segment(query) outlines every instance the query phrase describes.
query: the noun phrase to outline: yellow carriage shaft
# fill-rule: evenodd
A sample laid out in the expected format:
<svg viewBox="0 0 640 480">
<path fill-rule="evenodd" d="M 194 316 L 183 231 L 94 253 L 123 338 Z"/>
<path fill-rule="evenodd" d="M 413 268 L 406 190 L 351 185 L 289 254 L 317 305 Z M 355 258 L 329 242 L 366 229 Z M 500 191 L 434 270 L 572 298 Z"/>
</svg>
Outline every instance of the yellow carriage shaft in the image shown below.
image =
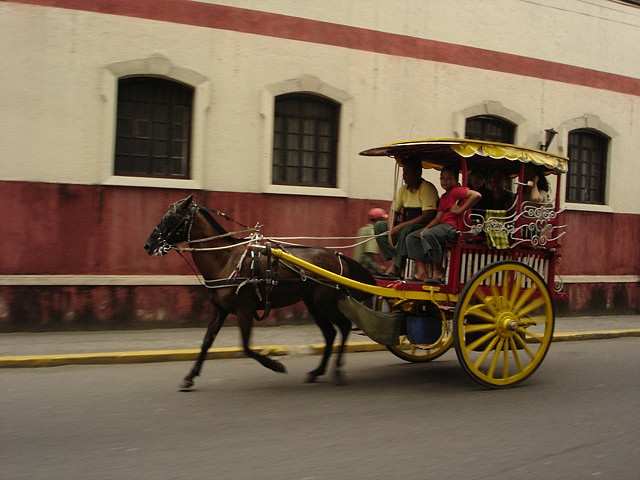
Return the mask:
<svg viewBox="0 0 640 480">
<path fill-rule="evenodd" d="M 457 295 L 451 295 L 439 292 L 439 287 L 426 285 L 422 286 L 423 291 L 398 290 L 391 288 L 372 285 L 356 281 L 317 266 L 277 248 L 271 248 L 271 254 L 275 257 L 284 260 L 338 284 L 377 296 L 402 300 L 445 301 L 457 301 Z M 265 246 L 260 245 L 258 246 L 251 246 L 252 249 L 265 250 Z"/>
</svg>

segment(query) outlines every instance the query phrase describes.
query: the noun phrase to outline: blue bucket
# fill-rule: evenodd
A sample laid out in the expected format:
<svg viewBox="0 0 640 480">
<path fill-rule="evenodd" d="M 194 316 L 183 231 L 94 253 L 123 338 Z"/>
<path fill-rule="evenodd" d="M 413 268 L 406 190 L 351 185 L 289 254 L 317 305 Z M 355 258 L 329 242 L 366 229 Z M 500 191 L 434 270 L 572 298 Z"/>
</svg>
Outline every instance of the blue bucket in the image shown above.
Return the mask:
<svg viewBox="0 0 640 480">
<path fill-rule="evenodd" d="M 442 333 L 442 321 L 440 317 L 412 316 L 407 316 L 407 336 L 411 344 L 431 344 L 437 341 L 440 337 Z"/>
</svg>

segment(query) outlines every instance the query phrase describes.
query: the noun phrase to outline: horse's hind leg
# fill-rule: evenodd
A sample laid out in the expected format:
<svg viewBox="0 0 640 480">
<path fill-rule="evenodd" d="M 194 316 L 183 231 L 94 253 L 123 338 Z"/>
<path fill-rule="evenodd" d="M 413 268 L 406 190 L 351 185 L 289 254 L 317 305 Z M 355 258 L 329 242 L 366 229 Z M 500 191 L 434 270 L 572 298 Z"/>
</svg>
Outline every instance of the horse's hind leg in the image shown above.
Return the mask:
<svg viewBox="0 0 640 480">
<path fill-rule="evenodd" d="M 316 382 L 318 377 L 325 374 L 327 365 L 331 354 L 336 334 L 335 330 L 331 322 L 322 310 L 313 303 L 305 301 L 306 306 L 323 334 L 325 341 L 325 348 L 324 348 L 321 361 L 318 367 L 307 374 L 307 382 L 312 383 Z"/>
<path fill-rule="evenodd" d="M 341 334 L 341 342 L 337 352 L 336 365 L 334 373 L 335 382 L 339 385 L 344 385 L 345 381 L 342 375 L 343 356 L 345 348 L 345 345 L 351 330 L 351 321 L 344 316 L 340 311 L 335 311 L 334 322 L 340 330 Z"/>
<path fill-rule="evenodd" d="M 199 375 L 208 351 L 220 330 L 228 314 L 228 312 L 214 306 L 214 314 L 212 319 L 209 324 L 203 340 L 200 352 L 194 365 L 188 375 L 184 377 L 183 381 L 180 385 L 180 390 L 188 390 L 192 387 L 194 383 L 193 379 Z"/>
<path fill-rule="evenodd" d="M 286 367 L 280 362 L 272 359 L 255 351 L 250 348 L 250 337 L 253 325 L 253 316 L 254 310 L 251 311 L 238 311 L 237 314 L 238 322 L 241 330 L 243 349 L 246 356 L 255 360 L 265 367 L 277 372 L 286 373 Z"/>
</svg>

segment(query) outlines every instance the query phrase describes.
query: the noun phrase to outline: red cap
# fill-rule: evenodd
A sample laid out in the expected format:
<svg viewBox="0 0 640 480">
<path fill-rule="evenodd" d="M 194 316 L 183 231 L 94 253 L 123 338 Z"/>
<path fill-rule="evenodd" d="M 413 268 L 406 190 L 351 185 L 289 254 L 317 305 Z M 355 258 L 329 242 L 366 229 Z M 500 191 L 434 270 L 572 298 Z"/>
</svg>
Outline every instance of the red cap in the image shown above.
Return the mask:
<svg viewBox="0 0 640 480">
<path fill-rule="evenodd" d="M 373 208 L 368 211 L 368 218 L 371 220 L 383 219 L 387 219 L 389 217 L 388 216 L 384 209 L 380 208 Z"/>
</svg>

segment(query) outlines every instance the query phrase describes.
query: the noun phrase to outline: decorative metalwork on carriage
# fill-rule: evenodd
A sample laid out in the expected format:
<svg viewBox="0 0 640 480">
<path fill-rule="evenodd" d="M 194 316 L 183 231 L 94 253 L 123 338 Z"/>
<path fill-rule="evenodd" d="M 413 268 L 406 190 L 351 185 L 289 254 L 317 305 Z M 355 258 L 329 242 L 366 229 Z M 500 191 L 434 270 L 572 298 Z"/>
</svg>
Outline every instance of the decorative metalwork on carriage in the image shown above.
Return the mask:
<svg viewBox="0 0 640 480">
<path fill-rule="evenodd" d="M 508 240 L 508 244 L 503 248 L 526 244 L 543 247 L 549 243 L 557 240 L 566 234 L 563 230 L 567 225 L 555 225 L 551 222 L 565 209 L 556 211 L 552 203 L 539 204 L 541 203 L 523 202 L 521 213 L 501 216 L 484 216 L 473 212 L 469 217 L 469 223 L 465 222 L 466 229 L 463 234 L 479 235 L 485 233 L 493 238 L 500 237 Z"/>
<path fill-rule="evenodd" d="M 564 287 L 564 283 L 560 275 L 555 275 L 554 280 L 553 288 L 555 292 L 560 292 L 562 291 Z"/>
<path fill-rule="evenodd" d="M 556 211 L 552 203 L 544 203 L 544 204 L 528 202 L 522 203 L 522 212 L 516 217 L 516 223 L 520 223 L 519 227 L 515 229 L 512 237 L 515 246 L 522 243 L 529 243 L 534 246 L 539 246 L 543 247 L 549 243 L 556 241 L 567 233 L 563 230 L 567 225 L 555 225 L 552 223 L 556 218 L 564 209 Z"/>
</svg>

